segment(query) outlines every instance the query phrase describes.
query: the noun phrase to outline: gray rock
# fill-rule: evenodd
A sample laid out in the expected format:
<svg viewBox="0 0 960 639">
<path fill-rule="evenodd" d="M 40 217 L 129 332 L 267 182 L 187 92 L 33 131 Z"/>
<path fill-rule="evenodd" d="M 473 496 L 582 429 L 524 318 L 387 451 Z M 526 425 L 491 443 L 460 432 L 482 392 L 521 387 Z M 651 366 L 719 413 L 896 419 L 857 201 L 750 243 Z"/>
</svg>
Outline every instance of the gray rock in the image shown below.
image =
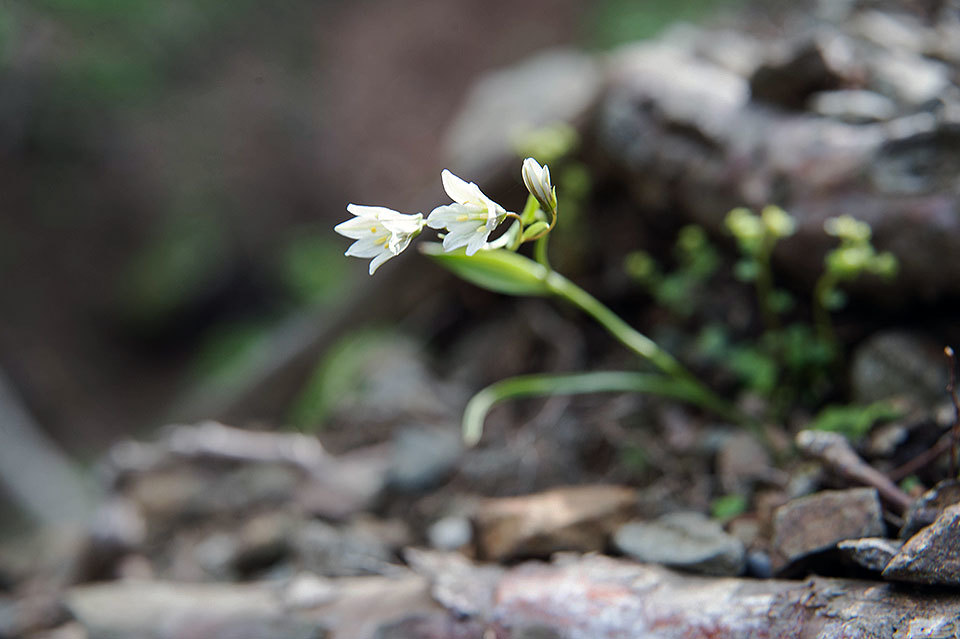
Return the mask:
<svg viewBox="0 0 960 639">
<path fill-rule="evenodd" d="M 446 550 L 450 551 L 459 549 L 469 544 L 472 540 L 473 534 L 472 525 L 467 517 L 461 516 L 448 516 L 435 522 L 427 529 L 427 537 L 431 547 L 440 550 Z"/>
<path fill-rule="evenodd" d="M 297 619 L 284 615 L 279 601 L 272 591 L 259 585 L 191 584 L 156 582 L 115 582 L 70 589 L 66 596 L 67 607 L 91 636 L 102 639 L 266 639 L 283 636 L 292 639 L 322 639 L 328 633 L 321 624 Z"/>
<path fill-rule="evenodd" d="M 757 442 L 756 438 L 747 433 L 737 433 L 726 440 L 719 450 L 716 461 L 717 473 L 724 491 L 729 494 L 741 494 L 748 493 L 757 481 L 768 479 L 772 476 L 772 470 L 769 454 L 764 446 Z"/>
<path fill-rule="evenodd" d="M 626 555 L 643 562 L 656 563 L 701 574 L 734 576 L 742 573 L 745 567 L 745 549 L 739 540 L 727 534 L 719 524 L 699 512 L 679 512 L 666 515 L 650 522 L 630 522 L 621 527 L 612 539 L 615 547 Z"/>
<path fill-rule="evenodd" d="M 599 95 L 602 77 L 594 59 L 588 55 L 568 50 L 559 50 L 539 54 L 513 67 L 483 76 L 473 87 L 461 112 L 451 125 L 445 143 L 447 157 L 452 167 L 468 175 L 485 174 L 510 162 L 517 163 L 515 145 L 517 137 L 538 128 L 558 123 L 575 124 L 582 120 Z"/>
<path fill-rule="evenodd" d="M 826 491 L 791 501 L 776 510 L 773 523 L 774 530 L 772 559 L 775 571 L 780 572 L 802 559 L 834 547 L 842 540 L 882 536 L 885 532 L 880 501 L 876 490 L 871 488 L 858 488 L 848 490 Z"/>
<path fill-rule="evenodd" d="M 898 331 L 876 333 L 858 346 L 852 357 L 851 382 L 855 402 L 869 403 L 897 396 L 906 397 L 917 405 L 935 403 L 943 399 L 947 380 L 947 361 L 943 354 L 942 345 L 915 335 Z"/>
<path fill-rule="evenodd" d="M 395 452 L 387 478 L 391 486 L 403 492 L 418 492 L 436 485 L 447 477 L 454 468 L 463 450 L 462 438 L 459 429 L 452 427 L 447 429 L 408 428 L 401 430 L 395 439 Z"/>
<path fill-rule="evenodd" d="M 753 100 L 799 110 L 806 102 L 810 95 L 816 92 L 836 88 L 842 85 L 848 72 L 844 67 L 849 66 L 849 45 L 836 36 L 815 38 L 800 42 L 770 59 L 755 70 L 750 79 L 751 96 Z"/>
<path fill-rule="evenodd" d="M 886 121 L 897 115 L 898 111 L 895 103 L 887 97 L 873 91 L 849 89 L 845 90 L 824 91 L 813 94 L 810 98 L 809 105 L 810 110 L 820 115 L 849 123 L 858 124 L 873 122 Z"/>
<path fill-rule="evenodd" d="M 912 504 L 905 516 L 905 523 L 899 534 L 901 539 L 909 539 L 919 532 L 922 528 L 931 525 L 946 508 L 954 504 L 960 503 L 960 480 L 944 480 L 926 492 Z"/>
<path fill-rule="evenodd" d="M 952 586 L 960 586 L 960 504 L 946 507 L 931 525 L 923 529 L 904 543 L 901 549 L 888 563 L 882 574 L 885 579 Z"/>
<path fill-rule="evenodd" d="M 837 547 L 845 557 L 862 567 L 875 572 L 882 572 L 901 547 L 903 542 L 879 537 L 869 537 L 867 538 L 845 540 L 838 543 Z"/>
<path fill-rule="evenodd" d="M 323 578 L 308 572 L 304 572 L 293 577 L 285 587 L 282 594 L 283 605 L 288 609 L 310 609 L 329 602 L 336 598 L 338 592 L 337 583 L 329 579 Z"/>
<path fill-rule="evenodd" d="M 348 527 L 339 528 L 319 521 L 310 521 L 303 524 L 292 536 L 291 544 L 298 561 L 304 569 L 323 576 L 352 576 L 389 573 L 397 567 L 393 563 L 393 551 L 379 539 L 370 534 Z"/>
</svg>

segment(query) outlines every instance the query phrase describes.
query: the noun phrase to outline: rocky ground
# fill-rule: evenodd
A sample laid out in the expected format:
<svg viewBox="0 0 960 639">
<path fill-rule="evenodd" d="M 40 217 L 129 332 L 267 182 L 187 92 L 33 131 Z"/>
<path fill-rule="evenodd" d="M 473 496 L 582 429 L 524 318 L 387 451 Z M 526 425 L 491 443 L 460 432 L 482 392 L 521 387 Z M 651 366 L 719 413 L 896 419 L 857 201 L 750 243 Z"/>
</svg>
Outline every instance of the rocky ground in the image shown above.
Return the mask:
<svg viewBox="0 0 960 639">
<path fill-rule="evenodd" d="M 873 422 L 860 439 L 810 428 L 812 407 L 801 403 L 751 433 L 674 403 L 630 394 L 511 402 L 492 411 L 479 447 L 464 449 L 458 426 L 464 400 L 485 384 L 511 374 L 632 366 L 605 334 L 549 300 L 506 300 L 437 278 L 433 293 L 391 306 L 397 329 L 369 343 L 317 434 L 234 428 L 215 421 L 170 427 L 154 437 L 117 443 L 96 467 L 104 497 L 90 526 L 36 536 L 0 551 L 0 636 L 41 638 L 338 637 L 360 638 L 837 637 L 949 637 L 960 627 L 960 483 L 947 477 L 953 408 L 945 391 L 947 363 L 940 349 L 957 338 L 948 310 L 956 294 L 957 157 L 960 14 L 948 3 L 892 9 L 879 3 L 824 3 L 820 11 L 771 23 L 680 30 L 602 58 L 570 52 L 541 55 L 483 80 L 448 135 L 450 165 L 498 196 L 516 194 L 510 128 L 566 120 L 582 130 L 582 159 L 594 174 L 595 189 L 584 206 L 592 228 L 568 266 L 572 275 L 635 323 L 683 353 L 688 339 L 622 272 L 625 252 L 657 243 L 691 220 L 700 223 L 724 249 L 723 216 L 733 205 L 778 202 L 797 217 L 799 231 L 775 254 L 777 271 L 796 293 L 808 289 L 830 241 L 820 230 L 824 216 L 846 212 L 871 222 L 879 248 L 896 252 L 902 273 L 892 286 L 869 280 L 853 290 L 853 303 L 836 325 L 850 356 L 825 396 L 860 402 L 893 398 L 896 411 Z M 725 280 L 703 295 L 713 303 L 687 322 L 718 314 L 747 332 L 757 323 L 749 291 Z M 218 405 L 220 417 L 274 401 L 281 374 Z M 397 292 L 413 261 L 397 260 L 394 279 L 378 280 L 362 293 L 380 298 Z M 738 388 L 702 362 L 691 362 L 714 386 L 735 397 Z M 757 397 L 742 392 L 736 399 L 745 410 L 757 409 Z M 355 324 L 364 306 L 358 303 L 338 326 Z"/>
</svg>

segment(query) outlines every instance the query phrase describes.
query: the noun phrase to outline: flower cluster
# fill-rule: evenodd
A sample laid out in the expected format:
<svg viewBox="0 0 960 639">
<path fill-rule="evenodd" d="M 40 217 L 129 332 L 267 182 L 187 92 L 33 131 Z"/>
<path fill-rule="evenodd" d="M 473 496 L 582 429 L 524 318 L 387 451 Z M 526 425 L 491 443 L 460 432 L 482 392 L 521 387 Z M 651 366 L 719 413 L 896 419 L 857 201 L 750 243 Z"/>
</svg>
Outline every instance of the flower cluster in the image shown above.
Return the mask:
<svg viewBox="0 0 960 639">
<path fill-rule="evenodd" d="M 384 207 L 349 204 L 346 210 L 356 217 L 334 227 L 335 232 L 355 240 L 344 255 L 372 259 L 369 269 L 371 276 L 385 262 L 404 251 L 425 226 L 444 232 L 442 243 L 443 251 L 450 252 L 462 248 L 467 256 L 472 256 L 479 251 L 503 246 L 506 242 L 489 243 L 490 236 L 507 217 L 520 218 L 516 213 L 509 212 L 485 195 L 475 183 L 467 182 L 445 169 L 441 175 L 443 186 L 452 203 L 435 207 L 425 220 L 421 213 L 406 214 Z M 549 167 L 542 167 L 531 157 L 523 162 L 523 180 L 533 197 L 556 218 L 556 193 L 550 182 Z"/>
</svg>

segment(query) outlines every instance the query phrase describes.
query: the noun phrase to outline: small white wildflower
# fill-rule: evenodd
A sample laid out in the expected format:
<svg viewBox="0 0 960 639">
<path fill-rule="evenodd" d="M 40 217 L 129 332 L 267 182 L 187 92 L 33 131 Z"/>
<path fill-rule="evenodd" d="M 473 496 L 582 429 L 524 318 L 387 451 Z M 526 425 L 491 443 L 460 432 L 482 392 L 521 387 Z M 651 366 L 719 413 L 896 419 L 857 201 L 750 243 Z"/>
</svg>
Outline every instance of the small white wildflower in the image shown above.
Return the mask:
<svg viewBox="0 0 960 639">
<path fill-rule="evenodd" d="M 473 255 L 484 246 L 490 234 L 505 218 L 506 212 L 501 206 L 485 196 L 476 184 L 466 182 L 446 169 L 442 173 L 442 179 L 445 190 L 454 203 L 437 207 L 429 215 L 426 223 L 430 228 L 439 229 L 447 228 L 448 232 L 443 239 L 443 251 L 451 251 L 460 247 L 466 247 L 466 255 Z"/>
<path fill-rule="evenodd" d="M 355 241 L 346 251 L 344 255 L 362 258 L 373 258 L 369 266 L 369 272 L 372 276 L 381 264 L 405 250 L 413 238 L 419 234 L 425 223 L 421 213 L 411 215 L 401 213 L 384 207 L 347 204 L 347 211 L 356 217 L 339 224 L 334 228 L 336 232 Z"/>
<path fill-rule="evenodd" d="M 522 175 L 524 183 L 529 192 L 536 198 L 545 211 L 555 211 L 557 204 L 556 193 L 551 181 L 549 167 L 545 165 L 541 167 L 534 158 L 529 157 L 524 160 L 522 167 Z"/>
</svg>

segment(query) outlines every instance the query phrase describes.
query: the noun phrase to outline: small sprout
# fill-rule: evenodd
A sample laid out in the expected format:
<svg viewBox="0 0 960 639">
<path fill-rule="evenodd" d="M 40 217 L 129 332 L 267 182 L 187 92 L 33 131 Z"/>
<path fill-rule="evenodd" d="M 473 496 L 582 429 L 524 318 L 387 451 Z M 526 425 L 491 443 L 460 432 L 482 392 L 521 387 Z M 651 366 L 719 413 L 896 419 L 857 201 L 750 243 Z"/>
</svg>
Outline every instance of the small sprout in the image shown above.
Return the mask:
<svg viewBox="0 0 960 639">
<path fill-rule="evenodd" d="M 765 231 L 765 227 L 762 220 L 747 208 L 739 207 L 730 211 L 725 221 L 727 227 L 737 240 L 744 252 L 750 255 L 754 255 L 761 249 Z"/>
<path fill-rule="evenodd" d="M 868 223 L 858 220 L 847 214 L 827 219 L 824 223 L 824 230 L 827 234 L 847 242 L 866 243 L 871 239 L 871 228 Z"/>
<path fill-rule="evenodd" d="M 777 206 L 770 205 L 765 207 L 761 213 L 761 218 L 768 233 L 773 237 L 778 239 L 788 237 L 794 234 L 796 227 L 793 217 L 781 208 Z"/>
</svg>

